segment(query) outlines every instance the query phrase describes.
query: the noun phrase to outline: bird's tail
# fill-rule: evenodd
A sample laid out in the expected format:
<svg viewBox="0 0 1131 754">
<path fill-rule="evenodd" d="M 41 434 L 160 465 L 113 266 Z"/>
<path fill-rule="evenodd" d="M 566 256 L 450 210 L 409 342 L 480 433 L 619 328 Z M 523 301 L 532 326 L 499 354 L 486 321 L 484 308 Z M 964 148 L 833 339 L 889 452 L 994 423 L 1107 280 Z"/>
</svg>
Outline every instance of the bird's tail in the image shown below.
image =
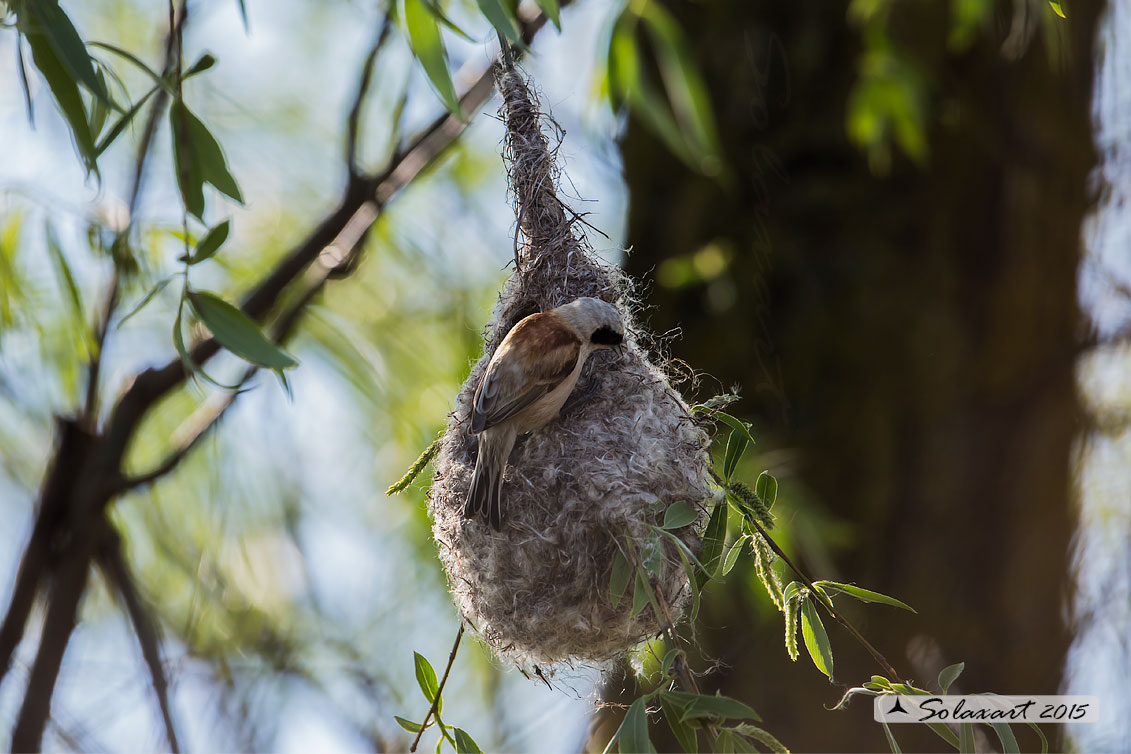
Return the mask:
<svg viewBox="0 0 1131 754">
<path fill-rule="evenodd" d="M 463 512 L 465 518 L 473 518 L 480 515 L 498 532 L 502 529 L 501 493 L 504 469 L 514 441 L 513 434 L 508 433 L 500 437 L 493 432 L 484 432 L 479 435 L 479 452 Z"/>
</svg>

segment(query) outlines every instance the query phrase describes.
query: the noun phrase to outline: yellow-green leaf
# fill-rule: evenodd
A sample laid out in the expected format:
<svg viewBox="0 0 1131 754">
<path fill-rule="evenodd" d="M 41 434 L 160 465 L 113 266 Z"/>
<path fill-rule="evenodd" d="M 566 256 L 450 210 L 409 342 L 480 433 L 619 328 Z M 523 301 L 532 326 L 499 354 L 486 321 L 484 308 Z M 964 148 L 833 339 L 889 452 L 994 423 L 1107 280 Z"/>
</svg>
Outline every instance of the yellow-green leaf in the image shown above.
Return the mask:
<svg viewBox="0 0 1131 754">
<path fill-rule="evenodd" d="M 217 342 L 238 356 L 254 364 L 271 369 L 283 369 L 296 366 L 298 361 L 265 336 L 256 323 L 236 307 L 212 293 L 205 291 L 189 291 L 188 296 L 199 319 L 211 331 Z"/>
</svg>

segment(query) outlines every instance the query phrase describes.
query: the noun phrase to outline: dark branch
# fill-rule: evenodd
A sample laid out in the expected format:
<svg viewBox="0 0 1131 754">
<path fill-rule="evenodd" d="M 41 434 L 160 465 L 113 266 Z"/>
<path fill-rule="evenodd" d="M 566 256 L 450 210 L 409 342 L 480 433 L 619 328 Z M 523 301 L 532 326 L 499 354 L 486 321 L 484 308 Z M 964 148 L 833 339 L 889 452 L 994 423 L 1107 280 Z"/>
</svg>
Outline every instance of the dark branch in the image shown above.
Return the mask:
<svg viewBox="0 0 1131 754">
<path fill-rule="evenodd" d="M 376 59 L 387 40 L 391 29 L 391 13 L 386 13 L 384 17 L 376 39 L 369 52 L 363 65 L 358 87 L 347 120 L 346 147 L 346 164 L 351 177 L 360 177 L 361 173 L 357 164 L 357 143 L 361 112 L 367 94 L 369 89 Z"/>
<path fill-rule="evenodd" d="M 438 708 L 445 685 L 456 657 L 465 628 L 461 621 L 445 670 L 439 682 L 438 687 L 430 707 L 410 748 L 410 752 L 415 752 L 424 731 L 428 726 L 430 719 L 434 716 L 438 717 Z"/>
<path fill-rule="evenodd" d="M 168 697 L 168 687 L 160 655 L 160 644 L 157 629 L 144 605 L 121 551 L 120 542 L 115 534 L 112 543 L 104 549 L 99 559 L 100 564 L 109 582 L 116 588 L 134 628 L 144 659 L 149 670 L 171 750 L 177 754 L 180 749 Z"/>
</svg>

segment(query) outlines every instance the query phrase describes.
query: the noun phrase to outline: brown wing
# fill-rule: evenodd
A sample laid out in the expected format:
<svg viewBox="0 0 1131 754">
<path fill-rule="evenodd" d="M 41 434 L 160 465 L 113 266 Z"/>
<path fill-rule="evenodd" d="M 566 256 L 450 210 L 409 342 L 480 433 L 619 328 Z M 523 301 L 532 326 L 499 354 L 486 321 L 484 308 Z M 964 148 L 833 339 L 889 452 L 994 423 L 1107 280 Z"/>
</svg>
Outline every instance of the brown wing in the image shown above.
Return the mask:
<svg viewBox="0 0 1131 754">
<path fill-rule="evenodd" d="M 550 391 L 570 374 L 576 365 L 582 343 L 579 337 L 569 328 L 560 323 L 556 315 L 541 313 L 529 316 L 521 321 L 508 333 L 490 361 L 474 397 L 471 419 L 471 430 L 473 434 L 510 418 Z M 539 354 L 539 358 L 527 358 L 532 354 Z"/>
</svg>

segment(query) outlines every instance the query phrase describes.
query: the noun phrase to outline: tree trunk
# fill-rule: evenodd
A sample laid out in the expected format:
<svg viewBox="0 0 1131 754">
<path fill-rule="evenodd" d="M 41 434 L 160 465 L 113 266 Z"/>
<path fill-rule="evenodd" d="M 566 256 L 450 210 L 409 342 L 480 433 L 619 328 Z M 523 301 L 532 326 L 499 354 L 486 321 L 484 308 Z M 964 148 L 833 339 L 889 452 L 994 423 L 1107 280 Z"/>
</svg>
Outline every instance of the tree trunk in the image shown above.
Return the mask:
<svg viewBox="0 0 1131 754">
<path fill-rule="evenodd" d="M 894 4 L 891 37 L 918 65 L 927 104 L 929 157 L 921 167 L 896 154 L 889 174 L 877 177 L 845 134 L 846 103 L 859 71 L 860 33 L 846 22 L 846 4 L 720 0 L 712 3 L 667 3 L 687 33 L 710 87 L 727 158 L 738 179 L 729 189 L 689 171 L 634 119 L 622 143 L 630 202 L 628 271 L 640 277 L 656 271 L 651 326 L 657 332 L 683 328 L 671 354 L 718 378 L 722 386 L 743 385 L 744 400 L 735 411 L 753 420 L 761 452 L 788 448 L 789 465 L 765 462 L 782 477 L 782 508 L 797 515 L 786 525 L 810 575 L 852 581 L 911 602 L 918 616 L 876 605 L 848 610 L 860 629 L 904 675 L 931 689 L 939 668 L 965 660 L 961 692 L 1056 693 L 1068 643 L 1064 614 L 1073 513 L 1069 494 L 1072 454 L 1079 419 L 1072 367 L 1085 330 L 1077 305 L 1076 272 L 1082 254 L 1080 227 L 1090 202 L 1087 177 L 1095 162 L 1090 126 L 1093 38 L 1099 3 L 1075 2 L 1050 28 L 1061 46 L 1053 52 L 1043 26 L 1018 60 L 1001 52 L 1014 8 L 1002 4 L 993 22 L 963 53 L 946 48 L 949 4 Z M 800 751 L 885 749 L 887 743 L 865 700 L 842 713 L 823 710 L 840 695 L 804 658 L 793 666 L 784 654 L 780 616 L 751 605 L 750 590 L 734 579 L 705 606 L 699 638 L 706 655 L 726 663 L 707 683 L 751 703 L 789 747 Z M 829 620 L 838 684 L 857 685 L 882 670 Z M 816 509 L 849 526 L 851 535 L 834 549 L 829 526 L 820 532 L 830 557 L 805 544 L 803 528 Z M 911 749 L 944 747 L 926 731 L 897 731 Z M 674 258 L 698 273 L 680 278 Z"/>
</svg>

